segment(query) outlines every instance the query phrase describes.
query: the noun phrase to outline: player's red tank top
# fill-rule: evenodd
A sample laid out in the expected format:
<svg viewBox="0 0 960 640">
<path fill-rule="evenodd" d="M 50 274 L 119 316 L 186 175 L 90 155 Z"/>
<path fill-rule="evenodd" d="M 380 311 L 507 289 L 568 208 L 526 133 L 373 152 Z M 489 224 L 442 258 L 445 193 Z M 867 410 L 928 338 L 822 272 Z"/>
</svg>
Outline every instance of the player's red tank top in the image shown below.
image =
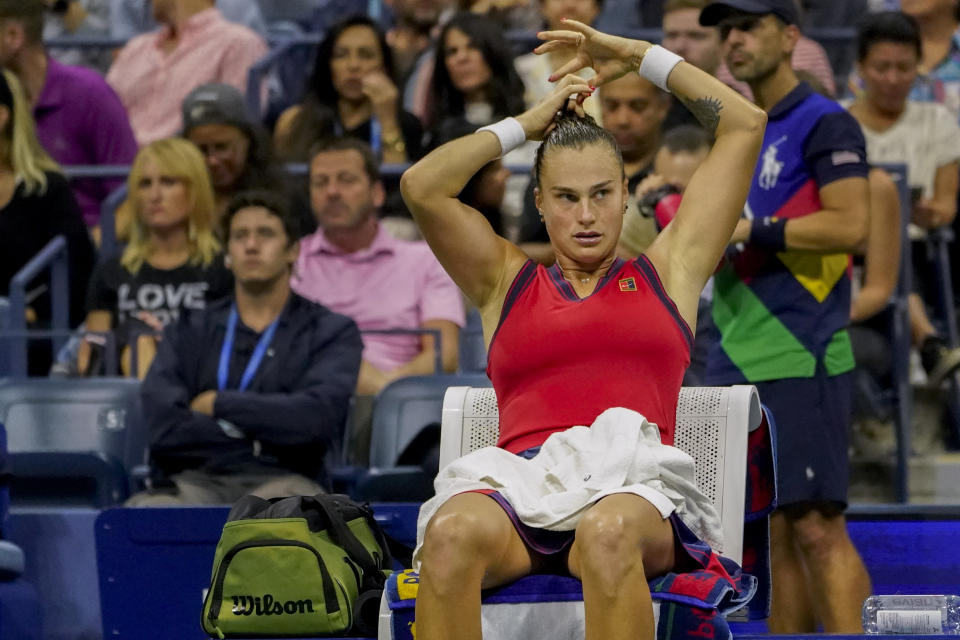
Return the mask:
<svg viewBox="0 0 960 640">
<path fill-rule="evenodd" d="M 548 269 L 529 260 L 520 271 L 507 294 L 497 329 L 490 346 L 487 371 L 497 394 L 500 419 L 500 447 L 516 453 L 543 443 L 550 434 L 577 425 L 590 425 L 606 408 L 623 407 L 637 411 L 659 427 L 662 443 L 673 445 L 676 409 L 682 378 L 690 360 L 693 335 L 671 299 L 667 295 L 651 262 L 644 256 L 627 263 L 618 258 L 590 296 L 581 300 L 555 264 Z"/>
</svg>

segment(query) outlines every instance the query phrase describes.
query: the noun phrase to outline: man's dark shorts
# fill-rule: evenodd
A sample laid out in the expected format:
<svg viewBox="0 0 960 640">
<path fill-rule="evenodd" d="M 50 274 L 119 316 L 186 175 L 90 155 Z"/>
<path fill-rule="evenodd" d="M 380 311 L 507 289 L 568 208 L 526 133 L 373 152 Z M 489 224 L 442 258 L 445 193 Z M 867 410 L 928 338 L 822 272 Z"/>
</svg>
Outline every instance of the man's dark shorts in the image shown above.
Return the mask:
<svg viewBox="0 0 960 640">
<path fill-rule="evenodd" d="M 778 504 L 789 511 L 791 506 L 813 506 L 827 511 L 842 510 L 846 507 L 849 476 L 848 444 L 852 397 L 850 372 L 832 377 L 819 372 L 814 378 L 795 378 L 755 383 L 761 401 L 772 413 L 775 423 Z"/>
</svg>

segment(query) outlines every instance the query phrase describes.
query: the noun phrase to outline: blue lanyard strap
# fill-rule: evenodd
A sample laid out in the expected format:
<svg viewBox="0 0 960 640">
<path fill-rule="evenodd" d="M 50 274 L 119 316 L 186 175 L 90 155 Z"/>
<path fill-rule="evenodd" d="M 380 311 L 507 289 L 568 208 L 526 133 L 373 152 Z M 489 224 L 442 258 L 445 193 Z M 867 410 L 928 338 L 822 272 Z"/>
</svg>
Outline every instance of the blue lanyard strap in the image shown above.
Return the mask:
<svg viewBox="0 0 960 640">
<path fill-rule="evenodd" d="M 218 368 L 218 389 L 224 391 L 227 387 L 230 362 L 232 354 L 238 318 L 238 312 L 235 304 L 233 304 L 229 313 L 226 332 L 221 350 Z M 274 336 L 279 318 L 270 324 L 262 334 L 256 346 L 244 371 L 238 390 L 245 391 L 248 387 L 256 373 Z"/>
</svg>

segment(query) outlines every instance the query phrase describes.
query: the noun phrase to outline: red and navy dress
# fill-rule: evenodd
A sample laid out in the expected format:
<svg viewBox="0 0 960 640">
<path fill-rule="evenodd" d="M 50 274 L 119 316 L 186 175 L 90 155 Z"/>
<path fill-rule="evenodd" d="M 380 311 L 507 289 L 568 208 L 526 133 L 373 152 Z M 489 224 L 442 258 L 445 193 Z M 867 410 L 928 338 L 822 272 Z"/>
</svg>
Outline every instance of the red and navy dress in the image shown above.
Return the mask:
<svg viewBox="0 0 960 640">
<path fill-rule="evenodd" d="M 658 426 L 663 445 L 673 445 L 677 404 L 683 375 L 689 364 L 694 335 L 665 290 L 652 263 L 644 256 L 629 262 L 617 259 L 589 297 L 581 299 L 563 276 L 557 264 L 548 268 L 530 261 L 523 266 L 509 289 L 489 351 L 487 372 L 497 393 L 500 421 L 500 447 L 524 457 L 533 457 L 549 435 L 577 425 L 591 425 L 604 410 L 618 406 L 636 411 Z M 651 583 L 651 588 L 663 592 L 676 592 L 678 601 L 698 601 L 709 606 L 742 602 L 752 594 L 753 580 L 734 563 L 713 553 L 674 513 L 669 519 L 689 561 Z M 572 543 L 574 531 L 557 532 L 535 529 L 520 522 L 514 510 L 499 493 L 484 490 L 504 508 L 528 546 L 542 554 L 558 554 Z"/>
</svg>

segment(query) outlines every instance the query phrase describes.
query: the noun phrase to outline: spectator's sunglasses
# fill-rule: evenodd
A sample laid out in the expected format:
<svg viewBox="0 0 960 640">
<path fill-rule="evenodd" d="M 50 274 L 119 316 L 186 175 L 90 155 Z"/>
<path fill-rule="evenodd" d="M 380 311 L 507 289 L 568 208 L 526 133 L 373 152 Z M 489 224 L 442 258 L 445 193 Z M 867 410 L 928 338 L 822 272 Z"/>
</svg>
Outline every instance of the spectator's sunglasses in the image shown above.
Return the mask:
<svg viewBox="0 0 960 640">
<path fill-rule="evenodd" d="M 725 41 L 728 37 L 733 29 L 745 32 L 749 32 L 757 26 L 761 20 L 763 16 L 755 14 L 740 14 L 724 18 L 718 25 L 720 31 L 721 41 Z"/>
</svg>

